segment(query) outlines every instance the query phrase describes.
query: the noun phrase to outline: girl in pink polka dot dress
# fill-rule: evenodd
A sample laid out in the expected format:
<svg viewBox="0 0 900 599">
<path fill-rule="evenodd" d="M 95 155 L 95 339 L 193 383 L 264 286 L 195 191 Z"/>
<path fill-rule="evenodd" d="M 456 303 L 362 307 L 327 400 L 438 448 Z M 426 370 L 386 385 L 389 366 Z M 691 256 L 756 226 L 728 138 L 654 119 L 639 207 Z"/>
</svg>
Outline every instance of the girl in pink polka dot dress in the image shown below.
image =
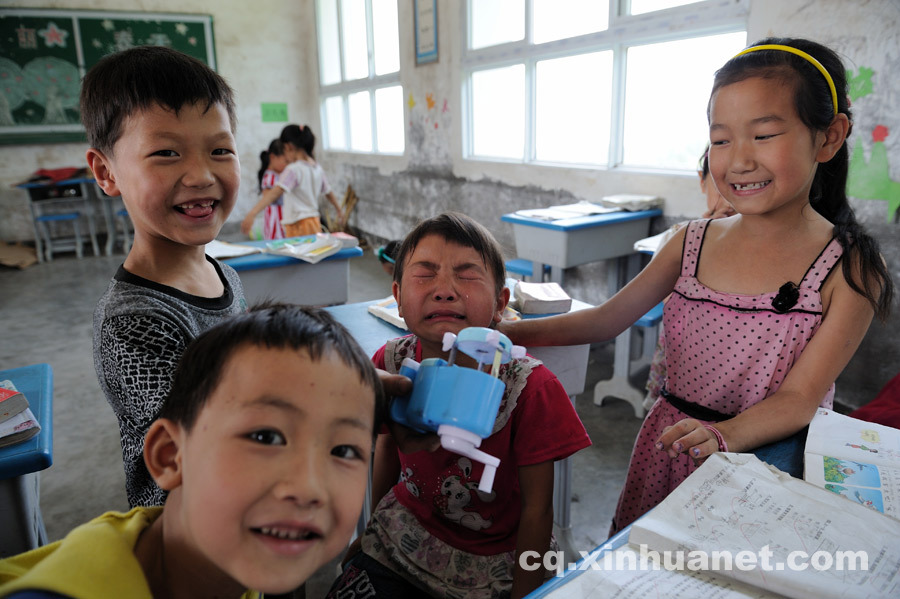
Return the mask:
<svg viewBox="0 0 900 599">
<path fill-rule="evenodd" d="M 662 394 L 647 415 L 635 443 L 625 486 L 620 496 L 611 532 L 619 531 L 662 500 L 714 451 L 748 451 L 791 436 L 807 426 L 818 406 L 831 407 L 835 380 L 857 349 L 874 315 L 887 318 L 894 287 L 875 240 L 860 227 L 846 198 L 848 151 L 845 141 L 852 128 L 844 66 L 834 52 L 818 43 L 800 39 L 765 39 L 730 59 L 716 74 L 708 109 L 710 128 L 709 169 L 717 188 L 738 214 L 724 219 L 693 221 L 669 239 L 640 274 L 611 299 L 597 307 L 552 318 L 524 320 L 505 324 L 502 329 L 519 345 L 563 345 L 595 342 L 614 338 L 670 293 L 664 312 L 667 376 Z"/>
</svg>

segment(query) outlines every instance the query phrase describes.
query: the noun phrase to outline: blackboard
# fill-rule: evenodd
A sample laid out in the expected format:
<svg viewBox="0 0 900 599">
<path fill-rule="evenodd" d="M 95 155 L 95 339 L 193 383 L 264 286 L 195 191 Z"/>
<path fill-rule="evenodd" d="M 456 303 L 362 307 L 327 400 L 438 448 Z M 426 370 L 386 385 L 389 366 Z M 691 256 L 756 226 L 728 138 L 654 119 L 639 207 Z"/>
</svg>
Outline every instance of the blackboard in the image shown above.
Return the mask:
<svg viewBox="0 0 900 599">
<path fill-rule="evenodd" d="M 191 14 L 23 9 L 0 9 L 0 144 L 79 142 L 85 139 L 81 124 L 78 103 L 81 80 L 88 69 L 107 54 L 140 45 L 162 45 L 172 47 L 201 60 L 216 69 L 212 16 Z"/>
</svg>

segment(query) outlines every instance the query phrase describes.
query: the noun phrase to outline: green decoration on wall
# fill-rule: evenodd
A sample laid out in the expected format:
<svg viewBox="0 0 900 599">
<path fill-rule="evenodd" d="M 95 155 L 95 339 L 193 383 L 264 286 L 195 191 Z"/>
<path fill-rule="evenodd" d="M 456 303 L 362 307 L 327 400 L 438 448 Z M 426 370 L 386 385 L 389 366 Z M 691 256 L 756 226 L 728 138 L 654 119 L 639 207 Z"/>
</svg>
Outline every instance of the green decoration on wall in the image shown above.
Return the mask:
<svg viewBox="0 0 900 599">
<path fill-rule="evenodd" d="M 855 101 L 873 92 L 873 87 L 872 78 L 874 74 L 874 70 L 866 67 L 860 67 L 858 76 L 850 70 L 847 71 L 847 77 L 850 100 Z"/>
<path fill-rule="evenodd" d="M 286 103 L 261 103 L 261 108 L 262 122 L 288 122 L 288 112 Z"/>
<path fill-rule="evenodd" d="M 848 195 L 860 199 L 871 199 L 886 200 L 888 204 L 888 223 L 894 218 L 900 208 L 900 182 L 891 180 L 887 151 L 884 141 L 889 133 L 888 129 L 882 125 L 878 125 L 872 132 L 873 143 L 868 163 L 863 152 L 862 144 L 855 144 L 849 166 Z"/>
</svg>

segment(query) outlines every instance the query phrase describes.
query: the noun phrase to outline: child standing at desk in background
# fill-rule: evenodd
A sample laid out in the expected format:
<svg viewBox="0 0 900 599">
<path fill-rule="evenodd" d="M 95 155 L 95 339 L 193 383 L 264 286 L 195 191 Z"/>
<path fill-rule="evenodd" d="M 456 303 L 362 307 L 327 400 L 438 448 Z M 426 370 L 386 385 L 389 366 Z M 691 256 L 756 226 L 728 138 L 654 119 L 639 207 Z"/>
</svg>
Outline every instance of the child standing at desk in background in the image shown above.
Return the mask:
<svg viewBox="0 0 900 599">
<path fill-rule="evenodd" d="M 393 276 L 396 261 L 397 253 L 399 249 L 401 241 L 399 240 L 392 240 L 383 246 L 378 248 L 376 254 L 383 270 L 387 274 Z"/>
<path fill-rule="evenodd" d="M 442 448 L 401 454 L 391 434 L 378 435 L 373 480 L 373 502 L 378 504 L 360 543 L 362 550 L 349 558 L 341 578 L 334 585 L 328 597 L 397 597 L 418 596 L 484 598 L 503 596 L 522 597 L 543 582 L 544 570 L 524 571 L 515 558 L 528 549 L 543 554 L 551 548 L 554 460 L 563 459 L 591 443 L 559 380 L 537 360 L 528 356 L 500 367 L 499 376 L 506 386 L 492 434 L 481 443 L 481 450 L 501 460 L 491 494 L 475 491 L 483 466 Z M 396 257 L 393 290 L 401 314 L 413 335 L 390 341 L 374 355 L 373 362 L 391 373 L 397 373 L 404 359 L 448 358 L 441 344 L 445 332 L 458 333 L 466 327 L 490 327 L 498 323 L 509 299 L 502 253 L 490 232 L 464 214 L 446 213 L 420 223 L 404 240 Z M 457 361 L 474 368 L 474 359 L 457 357 Z"/>
<path fill-rule="evenodd" d="M 134 225 L 134 244 L 98 304 L 94 314 L 93 337 L 94 362 L 100 385 L 119 422 L 129 505 L 162 505 L 166 495 L 149 475 L 143 460 L 143 439 L 168 393 L 174 368 L 188 342 L 212 325 L 247 310 L 240 279 L 233 269 L 205 255 L 205 245 L 216 237 L 235 204 L 241 173 L 234 138 L 236 122 L 232 90 L 218 74 L 196 59 L 165 47 L 145 46 L 106 56 L 85 75 L 81 93 L 81 112 L 90 146 L 85 156 L 99 186 L 110 196 L 121 195 Z"/>
<path fill-rule="evenodd" d="M 278 175 L 282 172 L 287 165 L 287 158 L 285 154 L 283 143 L 278 139 L 273 139 L 267 150 L 260 153 L 261 168 L 258 172 L 259 192 L 262 193 L 267 190 L 275 187 Z M 268 240 L 281 239 L 285 237 L 284 231 L 281 221 L 283 216 L 282 211 L 283 199 L 280 198 L 265 208 L 263 224 L 263 239 Z"/>
<path fill-rule="evenodd" d="M 702 218 L 716 219 L 734 215 L 735 211 L 727 202 L 709 178 L 709 168 L 708 155 L 709 147 L 708 143 L 700 158 L 698 170 L 701 192 L 705 195 L 707 210 L 703 213 Z M 660 323 L 658 330 L 658 336 L 657 345 L 651 363 L 646 388 L 647 394 L 644 400 L 644 408 L 649 410 L 659 397 L 666 378 L 664 325 Z M 678 230 L 685 226 L 686 222 L 679 222 L 669 228 L 661 238 L 659 245 L 660 247 L 673 237 Z"/>
<path fill-rule="evenodd" d="M 50 596 L 37 590 L 77 597 L 141 598 L 146 597 L 258 597 L 256 592 L 285 593 L 298 588 L 310 575 L 345 549 L 358 520 L 367 484 L 370 456 L 384 400 L 374 367 L 348 332 L 325 311 L 273 304 L 252 309 L 201 333 L 185 350 L 174 377 L 171 393 L 148 432 L 143 456 L 155 480 L 169 492 L 164 507 L 137 507 L 126 514 L 111 512 L 75 529 L 65 539 L 0 562 L 0 596 Z"/>
<path fill-rule="evenodd" d="M 323 169 L 314 159 L 315 136 L 308 126 L 294 125 L 287 125 L 281 132 L 280 140 L 284 145 L 285 152 L 289 163 L 278 179 L 275 187 L 264 192 L 258 203 L 248 212 L 241 224 L 242 233 L 249 235 L 252 228 L 254 219 L 263 209 L 284 196 L 283 219 L 284 232 L 287 237 L 316 234 L 322 231 L 318 201 L 321 196 L 325 196 L 336 209 L 339 223 L 343 220 L 342 209 L 329 185 Z"/>
<path fill-rule="evenodd" d="M 887 317 L 894 287 L 876 243 L 858 224 L 845 194 L 849 155 L 845 141 L 851 127 L 845 70 L 837 54 L 817 43 L 799 39 L 767 39 L 733 57 L 716 75 L 708 109 L 710 132 L 709 168 L 716 186 L 738 214 L 725 219 L 693 221 L 657 252 L 647 267 L 610 300 L 594 308 L 555 317 L 507 323 L 501 328 L 517 344 L 557 345 L 594 342 L 613 338 L 672 292 L 664 310 L 668 375 L 662 397 L 656 401 L 640 430 L 611 530 L 615 533 L 657 504 L 696 468 L 696 463 L 716 451 L 746 451 L 791 436 L 809 423 L 818 406 L 831 407 L 835 380 L 861 343 L 874 314 Z"/>
</svg>

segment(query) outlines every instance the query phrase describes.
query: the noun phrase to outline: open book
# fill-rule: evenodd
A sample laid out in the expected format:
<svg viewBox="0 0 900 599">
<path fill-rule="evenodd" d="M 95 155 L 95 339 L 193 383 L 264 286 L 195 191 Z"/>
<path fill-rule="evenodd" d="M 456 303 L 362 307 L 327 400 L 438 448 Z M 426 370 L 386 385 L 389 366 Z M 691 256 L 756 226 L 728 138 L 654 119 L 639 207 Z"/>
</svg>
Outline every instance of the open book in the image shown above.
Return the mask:
<svg viewBox="0 0 900 599">
<path fill-rule="evenodd" d="M 627 544 L 598 558 L 600 547 L 569 574 L 570 580 L 545 596 L 557 599 L 614 597 L 618 598 L 673 597 L 734 598 L 757 597 L 828 598 L 900 598 L 900 523 L 770 467 L 751 454 L 715 453 L 658 506 L 632 524 Z"/>
<path fill-rule="evenodd" d="M 398 304 L 392 295 L 382 300 L 368 306 L 367 311 L 374 316 L 379 318 L 395 326 L 404 330 L 409 330 L 404 320 L 399 314 Z"/>
<path fill-rule="evenodd" d="M 865 506 L 900 520 L 900 430 L 889 427 L 852 418 L 820 407 L 810 424 L 804 458 L 804 480 Z"/>
<path fill-rule="evenodd" d="M 289 256 L 314 264 L 340 251 L 344 246 L 343 240 L 326 233 L 320 233 L 315 235 L 278 240 L 267 243 L 265 251 L 268 253 Z"/>
</svg>

